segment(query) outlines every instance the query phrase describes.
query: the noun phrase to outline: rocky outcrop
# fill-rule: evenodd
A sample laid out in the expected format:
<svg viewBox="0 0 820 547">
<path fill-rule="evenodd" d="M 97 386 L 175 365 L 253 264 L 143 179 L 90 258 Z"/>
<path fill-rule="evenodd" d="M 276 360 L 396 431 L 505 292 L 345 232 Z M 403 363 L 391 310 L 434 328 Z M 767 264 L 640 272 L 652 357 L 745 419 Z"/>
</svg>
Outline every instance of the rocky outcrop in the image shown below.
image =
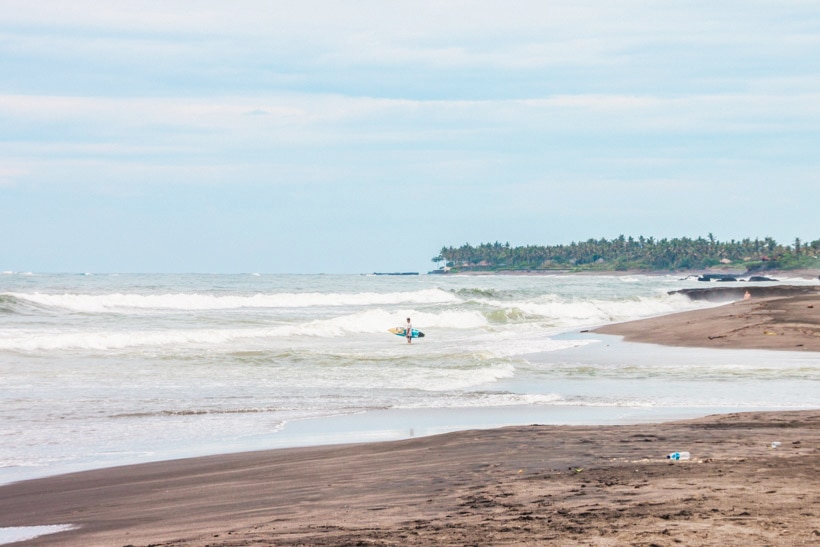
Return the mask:
<svg viewBox="0 0 820 547">
<path fill-rule="evenodd" d="M 739 280 L 735 275 L 729 274 L 704 274 L 697 278 L 698 281 L 709 282 L 715 281 L 720 282 L 735 282 Z"/>
<path fill-rule="evenodd" d="M 750 282 L 775 282 L 779 280 L 771 278 L 764 276 L 752 276 L 747 280 Z"/>
<path fill-rule="evenodd" d="M 682 294 L 693 300 L 704 300 L 712 302 L 726 302 L 743 299 L 746 292 L 753 298 L 760 298 L 781 297 L 820 293 L 820 286 L 806 286 L 782 285 L 762 287 L 745 285 L 739 286 L 735 285 L 730 287 L 725 286 L 705 288 L 688 288 L 669 292 L 669 294 Z"/>
</svg>

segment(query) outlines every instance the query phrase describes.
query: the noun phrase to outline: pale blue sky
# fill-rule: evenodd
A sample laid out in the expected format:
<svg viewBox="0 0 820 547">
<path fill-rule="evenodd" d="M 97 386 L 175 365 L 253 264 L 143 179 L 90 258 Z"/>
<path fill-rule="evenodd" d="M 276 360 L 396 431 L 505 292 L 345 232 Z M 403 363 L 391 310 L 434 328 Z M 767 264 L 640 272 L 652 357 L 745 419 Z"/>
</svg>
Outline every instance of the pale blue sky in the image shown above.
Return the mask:
<svg viewBox="0 0 820 547">
<path fill-rule="evenodd" d="M 714 235 L 721 240 L 770 236 L 782 242 L 820 238 L 820 3 L 809 1 L 405 1 L 82 1 L 0 0 L 0 271 L 355 273 L 377 271 L 427 271 L 441 246 L 499 240 L 514 245 L 560 243 L 621 235 L 664 237 Z"/>
</svg>

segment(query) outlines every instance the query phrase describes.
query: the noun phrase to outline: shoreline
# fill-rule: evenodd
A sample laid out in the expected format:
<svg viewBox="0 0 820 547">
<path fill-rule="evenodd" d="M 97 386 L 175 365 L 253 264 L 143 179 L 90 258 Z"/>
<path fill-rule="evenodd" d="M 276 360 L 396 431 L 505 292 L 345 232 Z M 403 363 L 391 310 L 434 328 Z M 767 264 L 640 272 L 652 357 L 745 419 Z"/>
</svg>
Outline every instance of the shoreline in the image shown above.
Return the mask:
<svg viewBox="0 0 820 547">
<path fill-rule="evenodd" d="M 112 468 L 251 452 L 351 444 L 391 442 L 422 438 L 468 430 L 482 431 L 531 423 L 539 423 L 560 426 L 595 426 L 628 425 L 700 418 L 707 415 L 733 412 L 736 407 L 714 405 L 706 407 L 655 407 L 513 404 L 514 405 L 442 408 L 394 408 L 295 420 L 289 423 L 285 429 L 268 435 L 262 435 L 254 442 L 216 447 L 212 445 L 169 453 L 145 454 L 116 461 L 87 462 L 55 469 L 23 468 L 7 475 L 0 474 L 0 488 L 17 483 Z M 808 407 L 783 405 L 778 407 L 762 405 L 758 407 L 746 407 L 746 411 L 801 410 Z"/>
<path fill-rule="evenodd" d="M 697 417 L 707 414 L 736 410 L 769 410 L 806 408 L 799 405 L 782 405 L 763 393 L 758 405 L 738 407 L 719 403 L 719 393 L 704 394 L 709 401 L 691 406 L 668 401 L 647 407 L 629 405 L 628 401 L 635 393 L 623 392 L 625 405 L 573 405 L 571 400 L 550 404 L 486 406 L 431 409 L 395 408 L 288 422 L 287 427 L 222 444 L 208 443 L 187 448 L 183 445 L 155 453 L 150 447 L 134 449 L 133 454 L 77 460 L 46 467 L 0 467 L 0 485 L 99 468 L 266 449 L 324 445 L 364 441 L 375 442 L 390 441 L 467 429 L 483 429 L 529 423 L 570 424 L 625 424 Z M 534 367 L 549 366 L 554 360 L 580 363 L 589 362 L 590 366 L 617 367 L 628 366 L 659 358 L 668 363 L 680 362 L 683 366 L 697 366 L 701 362 L 714 364 L 733 359 L 746 362 L 760 362 L 761 367 L 770 368 L 764 353 L 743 355 L 728 351 L 737 346 L 724 339 L 711 340 L 712 348 L 694 352 L 692 346 L 705 346 L 699 343 L 691 343 L 685 353 L 675 350 L 675 344 L 665 344 L 666 348 L 647 346 L 628 337 L 624 341 L 616 330 L 645 323 L 639 322 L 600 327 L 585 335 L 572 330 L 552 336 L 562 340 L 579 340 L 582 344 L 527 357 Z M 499 380 L 495 390 L 527 394 L 529 387 L 511 378 Z M 541 387 L 570 393 L 583 386 L 569 378 L 566 385 Z M 657 322 L 673 321 L 675 317 L 689 317 L 678 313 L 642 321 Z M 785 337 L 765 336 L 766 349 L 772 349 L 773 342 L 789 340 Z M 719 294 L 723 291 L 739 289 L 721 284 L 705 290 Z M 723 313 L 726 306 L 693 312 Z M 796 351 L 793 356 L 784 356 L 784 364 L 801 358 Z M 805 344 L 803 348 L 782 347 L 777 349 L 814 350 Z M 770 291 L 778 288 L 761 286 L 751 289 Z M 713 348 L 722 348 L 721 354 L 709 355 Z M 585 392 L 586 396 L 595 398 L 595 393 Z M 647 342 L 663 343 L 655 338 Z"/>
<path fill-rule="evenodd" d="M 820 269 L 773 270 L 757 271 L 750 272 L 744 269 L 720 268 L 703 268 L 705 269 L 672 271 L 668 270 L 590 270 L 574 271 L 570 269 L 558 270 L 504 270 L 490 271 L 474 270 L 451 272 L 444 274 L 424 274 L 428 275 L 479 276 L 507 275 L 558 276 L 574 275 L 583 276 L 631 276 L 635 275 L 654 276 L 679 276 L 683 279 L 690 277 L 698 277 L 705 274 L 726 274 L 738 276 L 753 276 L 757 275 L 769 277 L 774 276 L 790 279 L 816 280 L 820 279 Z M 746 283 L 747 281 L 739 280 L 730 284 Z M 710 283 L 704 282 L 704 286 Z M 754 284 L 759 282 L 750 282 Z"/>
<path fill-rule="evenodd" d="M 596 333 L 622 336 L 625 341 L 685 347 L 779 350 L 810 352 L 820 352 L 820 286 L 797 287 L 784 285 L 773 287 L 720 287 L 680 291 L 691 298 L 698 299 L 729 302 L 720 306 L 628 322 L 611 324 L 592 329 Z M 744 301 L 741 296 L 746 289 L 752 297 Z"/>
<path fill-rule="evenodd" d="M 524 426 L 462 431 L 403 441 L 286 449 L 223 455 L 104 469 L 0 486 L 0 527 L 70 525 L 76 528 L 36 538 L 36 545 L 185 545 L 221 547 L 252 544 L 303 545 L 389 545 L 518 544 L 552 542 L 559 544 L 727 544 L 810 545 L 820 537 L 817 525 L 820 478 L 820 410 L 733 413 L 675 422 L 613 426 Z M 665 459 L 668 452 L 689 450 L 692 459 L 676 462 Z"/>
<path fill-rule="evenodd" d="M 220 547 L 249 544 L 309 545 L 349 545 L 359 541 L 374 545 L 407 545 L 558 543 L 732 544 L 740 537 L 748 544 L 807 545 L 820 539 L 814 507 L 820 499 L 820 413 L 820 409 L 719 414 L 670 422 L 663 411 L 619 425 L 539 425 L 544 416 L 527 415 L 533 425 L 483 425 L 480 410 L 455 431 L 436 432 L 434 419 L 421 420 L 429 429 L 394 441 L 359 435 L 338 435 L 330 442 L 358 443 L 286 447 L 167 460 L 64 474 L 0 485 L 0 545 L 4 529 L 39 526 L 61 531 L 30 540 L 24 545 L 194 545 Z M 711 308 L 600 327 L 591 332 L 642 342 L 628 347 L 605 346 L 613 351 L 658 352 L 644 343 L 705 348 L 705 359 L 710 348 L 819 351 L 820 286 L 805 294 L 758 297 Z M 306 433 L 326 437 L 334 424 L 305 424 Z M 681 449 L 693 453 L 690 462 L 670 462 L 664 455 Z M 383 423 L 406 428 L 395 412 Z M 445 409 L 429 411 L 440 419 L 450 411 Z M 714 296 L 726 291 L 723 283 L 709 293 Z M 567 406 L 560 412 L 584 414 Z"/>
</svg>

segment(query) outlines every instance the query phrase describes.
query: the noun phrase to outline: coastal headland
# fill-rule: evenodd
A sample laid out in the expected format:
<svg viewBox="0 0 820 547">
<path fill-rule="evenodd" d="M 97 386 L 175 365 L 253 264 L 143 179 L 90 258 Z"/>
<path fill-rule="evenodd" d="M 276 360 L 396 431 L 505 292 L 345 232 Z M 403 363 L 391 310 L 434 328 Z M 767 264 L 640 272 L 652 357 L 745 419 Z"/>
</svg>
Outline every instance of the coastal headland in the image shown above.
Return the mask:
<svg viewBox="0 0 820 547">
<path fill-rule="evenodd" d="M 820 409 L 796 411 L 734 413 L 666 423 L 607 426 L 531 425 L 457 432 L 391 442 L 284 449 L 166 461 L 62 475 L 0 486 L 0 527 L 73 525 L 74 529 L 36 538 L 24 545 L 132 545 L 136 546 L 343 545 L 817 545 L 820 534 Z M 708 309 L 599 328 L 600 332 L 652 343 L 727 348 L 754 348 L 814 352 L 820 350 L 820 293 L 815 286 L 794 295 L 789 288 L 766 287 L 766 294 L 750 291 L 750 298 Z M 692 459 L 675 462 L 665 457 L 675 451 L 688 451 Z M 710 299 L 726 289 L 715 286 Z"/>
</svg>

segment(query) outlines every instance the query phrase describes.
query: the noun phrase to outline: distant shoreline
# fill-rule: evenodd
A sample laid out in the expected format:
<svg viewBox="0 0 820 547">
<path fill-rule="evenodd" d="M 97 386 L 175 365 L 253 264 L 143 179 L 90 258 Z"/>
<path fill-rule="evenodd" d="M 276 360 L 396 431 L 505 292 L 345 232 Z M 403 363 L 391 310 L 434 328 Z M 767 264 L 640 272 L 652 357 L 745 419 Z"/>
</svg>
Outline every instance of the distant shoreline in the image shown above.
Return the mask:
<svg viewBox="0 0 820 547">
<path fill-rule="evenodd" d="M 444 275 L 491 276 L 495 275 L 546 276 L 568 275 L 589 276 L 626 276 L 633 275 L 656 276 L 679 276 L 683 279 L 690 277 L 711 274 L 726 274 L 741 277 L 760 275 L 768 277 L 778 277 L 812 279 L 820 279 L 820 269 L 773 270 L 762 272 L 754 272 L 726 269 L 683 270 L 679 271 L 657 270 L 589 270 L 576 271 L 567 269 L 565 270 L 505 270 L 483 271 L 474 270 L 449 272 L 445 274 L 434 274 L 428 273 L 428 275 Z"/>
<path fill-rule="evenodd" d="M 725 241 L 719 241 L 710 233 L 707 238 L 676 237 L 660 239 L 619 235 L 615 239 L 599 238 L 565 244 L 512 246 L 508 243 L 486 242 L 475 245 L 467 243 L 457 247 L 449 246 L 442 247 L 433 262 L 457 269 L 507 270 L 537 270 L 541 269 L 618 271 L 637 270 L 665 270 L 738 269 L 763 273 L 767 271 L 805 268 L 820 269 L 820 240 L 804 241 L 795 237 L 793 245 L 778 243 L 771 237 Z"/>
</svg>

